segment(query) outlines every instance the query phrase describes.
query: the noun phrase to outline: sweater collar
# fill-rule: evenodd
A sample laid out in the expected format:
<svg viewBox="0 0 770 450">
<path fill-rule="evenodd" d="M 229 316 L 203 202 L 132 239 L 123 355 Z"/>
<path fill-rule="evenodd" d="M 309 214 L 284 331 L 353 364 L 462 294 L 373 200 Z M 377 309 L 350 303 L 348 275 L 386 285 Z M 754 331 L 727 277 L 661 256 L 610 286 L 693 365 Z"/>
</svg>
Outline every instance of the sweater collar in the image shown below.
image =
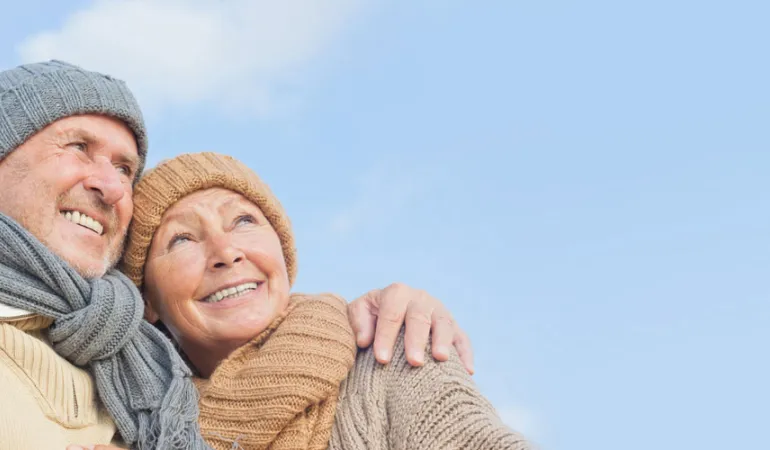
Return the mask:
<svg viewBox="0 0 770 450">
<path fill-rule="evenodd" d="M 0 322 L 3 319 L 13 319 L 20 318 L 26 316 L 30 316 L 34 315 L 34 313 L 21 309 L 17 308 L 1 303 L 0 304 Z"/>
</svg>

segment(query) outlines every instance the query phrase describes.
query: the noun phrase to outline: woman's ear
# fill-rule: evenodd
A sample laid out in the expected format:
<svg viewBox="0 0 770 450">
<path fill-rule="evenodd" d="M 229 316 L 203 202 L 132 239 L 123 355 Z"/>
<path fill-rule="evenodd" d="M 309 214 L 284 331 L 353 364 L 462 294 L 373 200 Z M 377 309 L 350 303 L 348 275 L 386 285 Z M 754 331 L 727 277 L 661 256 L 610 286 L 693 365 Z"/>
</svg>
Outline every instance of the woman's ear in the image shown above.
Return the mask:
<svg viewBox="0 0 770 450">
<path fill-rule="evenodd" d="M 144 317 L 149 323 L 154 324 L 159 321 L 159 316 L 152 305 L 152 303 L 148 300 L 145 292 L 143 292 L 143 296 L 145 299 L 144 304 L 145 302 L 145 310 Z"/>
</svg>

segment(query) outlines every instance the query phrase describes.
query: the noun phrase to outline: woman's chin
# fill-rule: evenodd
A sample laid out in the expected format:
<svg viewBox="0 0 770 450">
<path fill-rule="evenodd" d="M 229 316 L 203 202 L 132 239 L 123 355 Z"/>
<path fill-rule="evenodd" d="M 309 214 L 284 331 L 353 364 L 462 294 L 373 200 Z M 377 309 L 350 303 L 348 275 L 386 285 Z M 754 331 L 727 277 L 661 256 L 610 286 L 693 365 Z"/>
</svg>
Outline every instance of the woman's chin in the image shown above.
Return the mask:
<svg viewBox="0 0 770 450">
<path fill-rule="evenodd" d="M 255 317 L 246 315 L 236 316 L 225 322 L 219 322 L 213 326 L 208 327 L 210 331 L 209 338 L 213 340 L 216 346 L 225 345 L 227 346 L 236 344 L 242 345 L 257 337 L 270 326 L 276 315 L 271 315 L 264 314 Z"/>
</svg>

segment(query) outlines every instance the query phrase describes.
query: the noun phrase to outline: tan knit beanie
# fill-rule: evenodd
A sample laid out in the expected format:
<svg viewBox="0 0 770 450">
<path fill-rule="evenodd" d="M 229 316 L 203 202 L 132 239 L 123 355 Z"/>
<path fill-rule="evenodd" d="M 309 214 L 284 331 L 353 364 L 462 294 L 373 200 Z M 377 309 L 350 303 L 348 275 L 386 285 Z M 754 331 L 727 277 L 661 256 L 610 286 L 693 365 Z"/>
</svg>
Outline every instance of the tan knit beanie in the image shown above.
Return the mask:
<svg viewBox="0 0 770 450">
<path fill-rule="evenodd" d="M 141 290 L 144 276 L 144 268 L 153 237 L 166 210 L 182 198 L 197 191 L 217 187 L 223 188 L 239 193 L 258 206 L 278 235 L 281 242 L 290 284 L 293 284 L 296 274 L 296 250 L 290 222 L 280 203 L 267 186 L 254 172 L 242 163 L 231 157 L 214 153 L 207 152 L 194 154 L 184 154 L 163 162 L 145 174 L 136 185 L 134 192 L 134 215 L 128 233 L 126 250 L 119 267 Z"/>
</svg>

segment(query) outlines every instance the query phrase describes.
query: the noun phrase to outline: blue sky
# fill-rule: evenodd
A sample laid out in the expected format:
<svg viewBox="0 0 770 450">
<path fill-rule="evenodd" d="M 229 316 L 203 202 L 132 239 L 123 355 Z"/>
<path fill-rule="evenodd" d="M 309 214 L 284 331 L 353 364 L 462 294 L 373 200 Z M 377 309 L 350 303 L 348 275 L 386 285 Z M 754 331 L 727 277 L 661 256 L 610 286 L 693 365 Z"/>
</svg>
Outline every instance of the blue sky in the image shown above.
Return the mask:
<svg viewBox="0 0 770 450">
<path fill-rule="evenodd" d="M 402 280 L 443 299 L 472 338 L 476 353 L 477 383 L 509 423 L 548 449 L 675 449 L 770 448 L 767 432 L 770 368 L 766 355 L 770 317 L 770 219 L 766 199 L 770 161 L 770 67 L 767 56 L 769 5 L 758 1 L 537 2 L 375 1 L 330 0 L 321 7 L 314 2 L 160 1 L 150 10 L 147 2 L 30 1 L 5 4 L 0 67 L 55 56 L 127 79 L 148 113 L 152 162 L 187 151 L 215 150 L 240 157 L 268 181 L 287 207 L 297 229 L 300 260 L 299 291 L 336 291 L 351 299 L 369 289 Z"/>
</svg>

